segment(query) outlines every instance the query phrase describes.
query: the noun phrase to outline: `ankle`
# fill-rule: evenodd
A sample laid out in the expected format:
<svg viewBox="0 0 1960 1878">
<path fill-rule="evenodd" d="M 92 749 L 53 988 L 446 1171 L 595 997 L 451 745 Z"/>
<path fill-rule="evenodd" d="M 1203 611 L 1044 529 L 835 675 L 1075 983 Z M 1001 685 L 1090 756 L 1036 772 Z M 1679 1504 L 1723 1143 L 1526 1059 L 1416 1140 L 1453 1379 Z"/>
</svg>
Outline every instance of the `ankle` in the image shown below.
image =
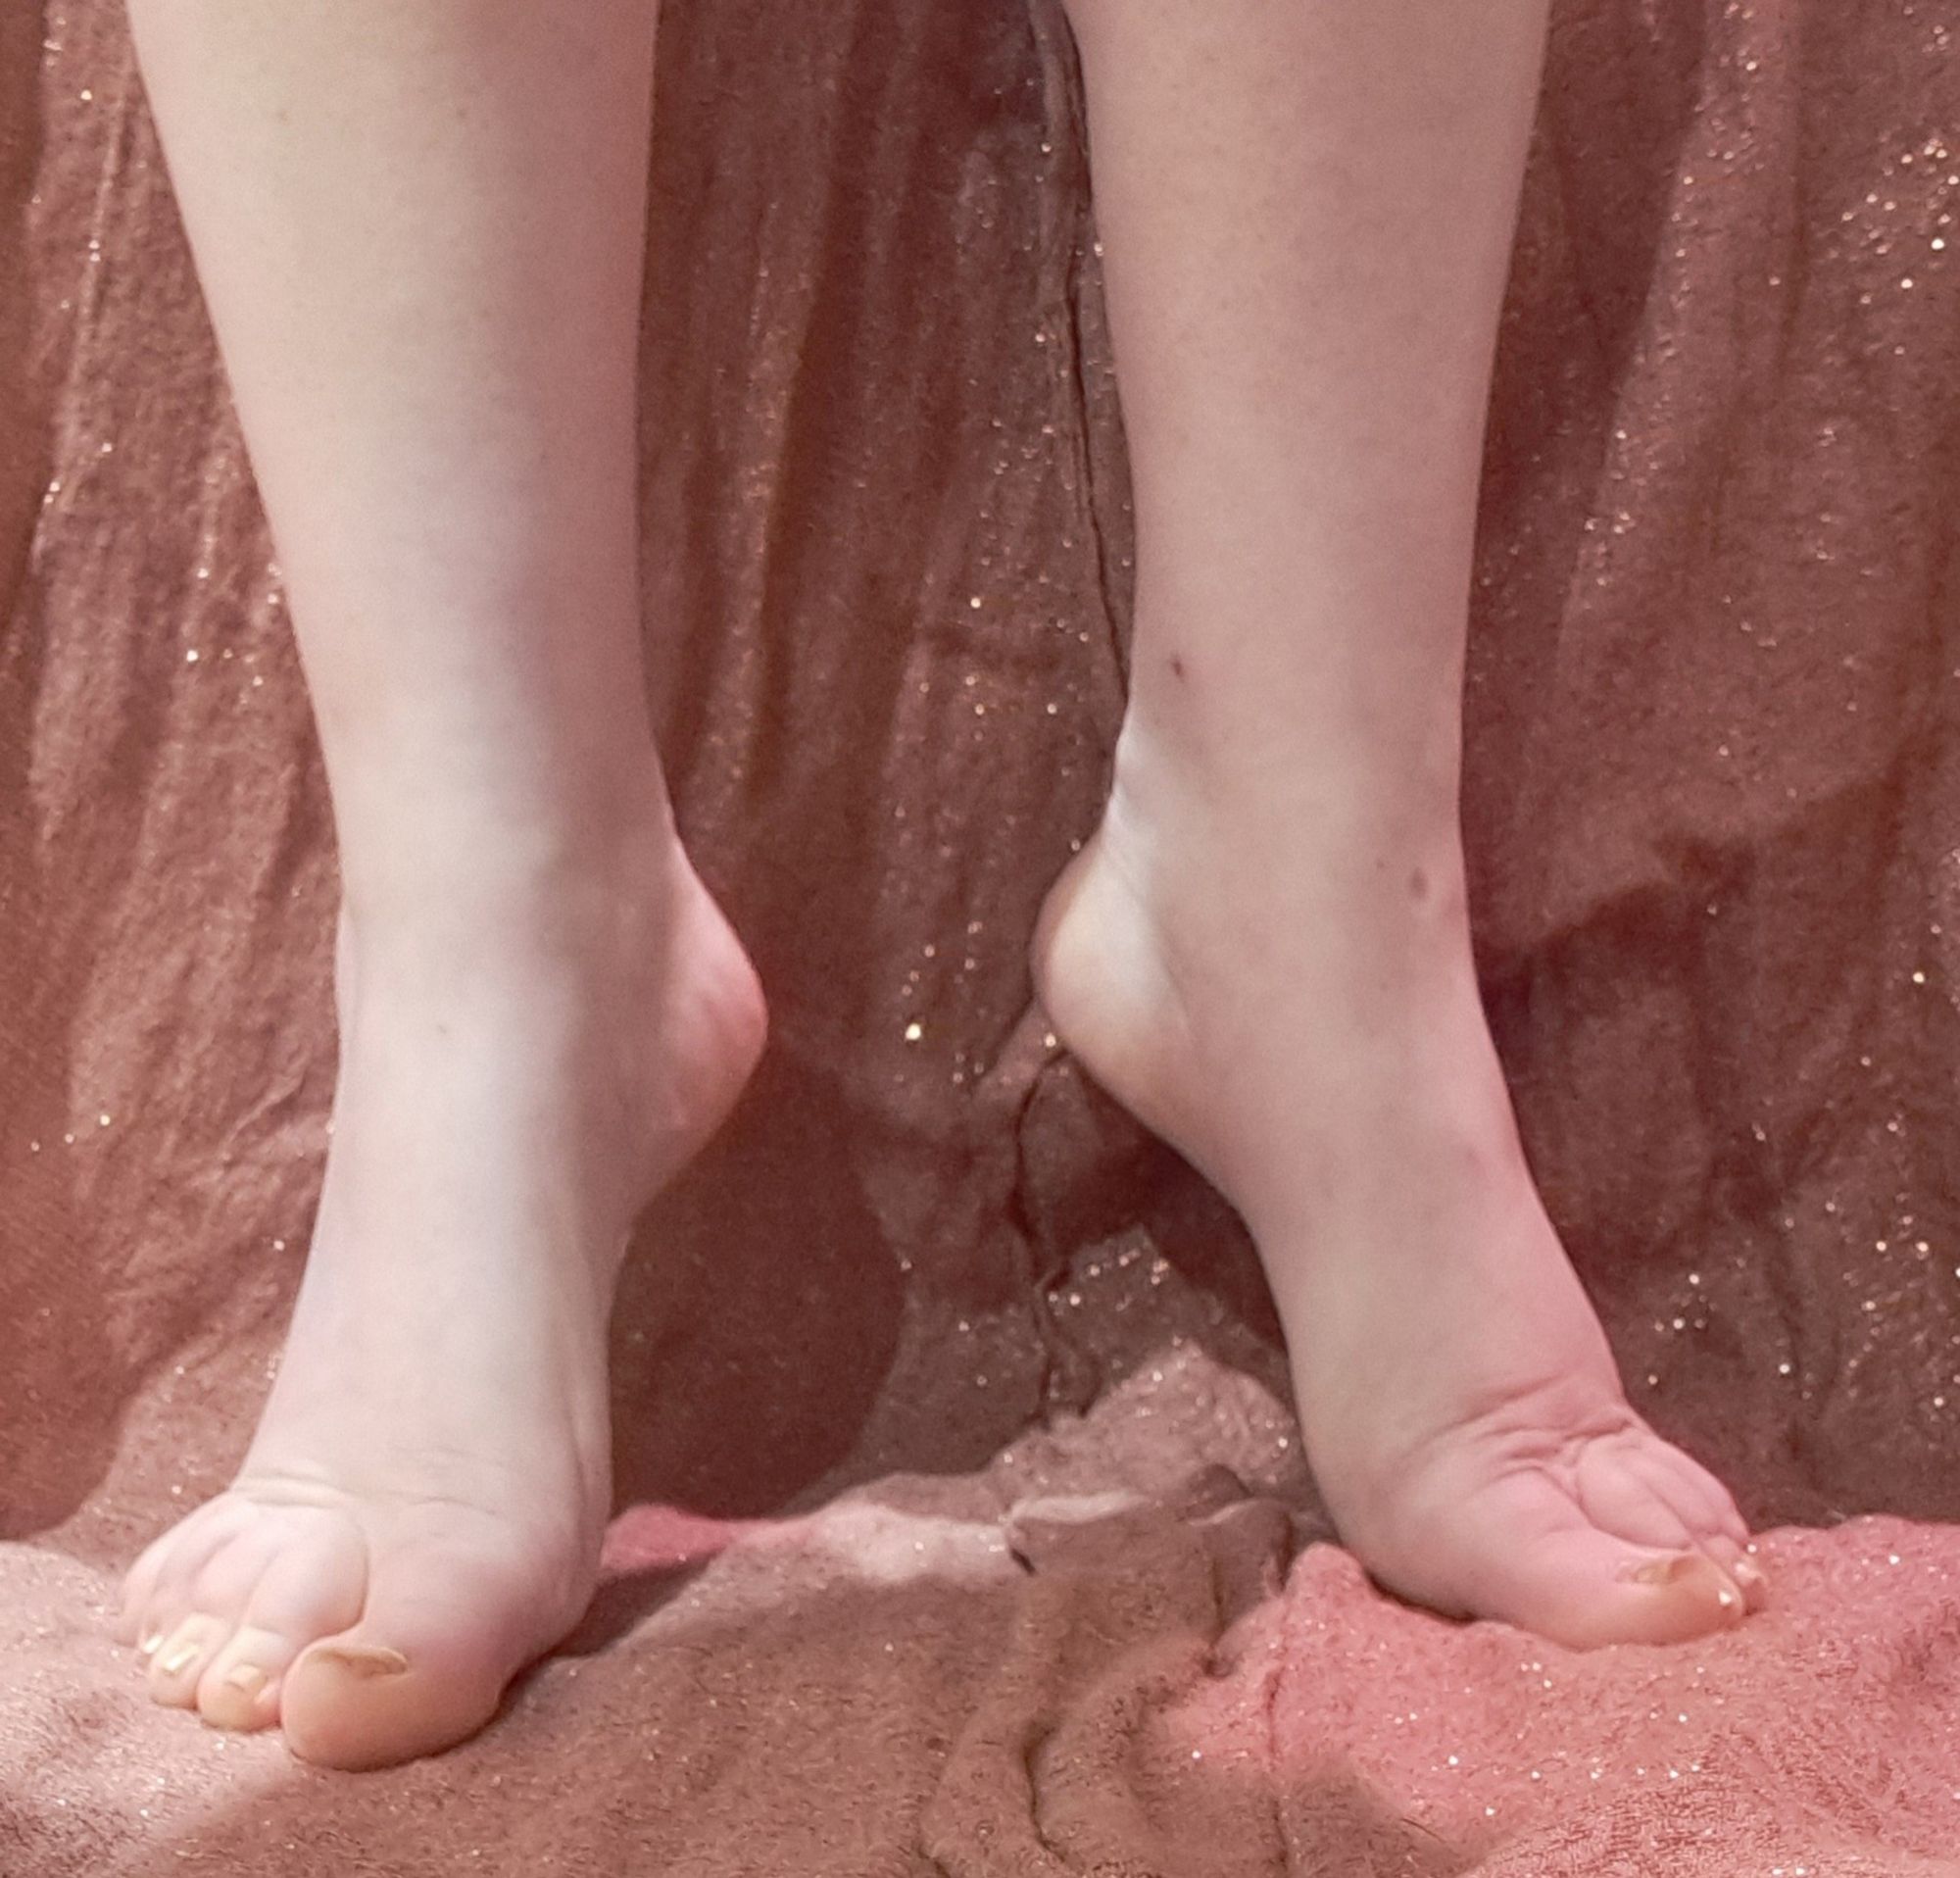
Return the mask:
<svg viewBox="0 0 1960 1878">
<path fill-rule="evenodd" d="M 1301 720 L 1261 728 L 1258 713 L 1249 713 L 1227 732 L 1215 732 L 1197 716 L 1166 713 L 1133 697 L 1115 745 L 1109 793 L 1113 818 L 1151 829 L 1209 841 L 1219 829 L 1235 829 L 1234 847 L 1308 842 L 1315 851 L 1368 844 L 1432 851 L 1458 843 L 1460 745 L 1457 739 L 1417 738 L 1387 729 L 1370 736 L 1353 726 Z"/>
<path fill-rule="evenodd" d="M 1097 849 L 1142 903 L 1163 911 L 1186 902 L 1289 904 L 1302 937 L 1340 922 L 1359 935 L 1415 912 L 1426 924 L 1462 915 L 1467 892 L 1455 777 L 1412 772 L 1390 752 L 1336 759 L 1324 750 L 1216 751 L 1165 738 L 1133 715 L 1120 734 Z"/>
<path fill-rule="evenodd" d="M 683 886 L 688 868 L 664 790 L 650 790 L 631 805 L 611 805 L 606 813 L 576 814 L 555 805 L 442 804 L 431 812 L 400 816 L 391 826 L 343 828 L 341 848 L 343 905 L 351 922 L 366 930 L 431 922 L 480 925 L 515 933 L 534 927 L 601 926 L 660 909 Z"/>
</svg>

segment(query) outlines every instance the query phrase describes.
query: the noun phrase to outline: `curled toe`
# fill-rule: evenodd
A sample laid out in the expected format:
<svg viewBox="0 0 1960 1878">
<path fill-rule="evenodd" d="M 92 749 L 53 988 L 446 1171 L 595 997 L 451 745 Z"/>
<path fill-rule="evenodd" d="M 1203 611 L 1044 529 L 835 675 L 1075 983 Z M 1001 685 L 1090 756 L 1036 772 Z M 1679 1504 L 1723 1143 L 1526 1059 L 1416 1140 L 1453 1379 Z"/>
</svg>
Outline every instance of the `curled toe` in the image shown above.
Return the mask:
<svg viewBox="0 0 1960 1878">
<path fill-rule="evenodd" d="M 1742 1547 L 1725 1533 L 1705 1542 L 1704 1549 L 1725 1571 L 1740 1593 L 1746 1613 L 1753 1614 L 1767 1606 L 1769 1599 L 1768 1576 Z"/>
<path fill-rule="evenodd" d="M 231 1627 L 221 1619 L 203 1613 L 195 1613 L 181 1621 L 158 1646 L 149 1657 L 148 1688 L 152 1700 L 166 1706 L 186 1707 L 193 1705 L 201 1676 L 210 1659 L 227 1641 Z"/>
<path fill-rule="evenodd" d="M 197 1686 L 196 1701 L 201 1717 L 214 1727 L 242 1732 L 265 1728 L 277 1719 L 280 1678 L 298 1653 L 297 1646 L 279 1633 L 247 1625 L 241 1628 L 221 1652 L 212 1658 Z"/>
</svg>

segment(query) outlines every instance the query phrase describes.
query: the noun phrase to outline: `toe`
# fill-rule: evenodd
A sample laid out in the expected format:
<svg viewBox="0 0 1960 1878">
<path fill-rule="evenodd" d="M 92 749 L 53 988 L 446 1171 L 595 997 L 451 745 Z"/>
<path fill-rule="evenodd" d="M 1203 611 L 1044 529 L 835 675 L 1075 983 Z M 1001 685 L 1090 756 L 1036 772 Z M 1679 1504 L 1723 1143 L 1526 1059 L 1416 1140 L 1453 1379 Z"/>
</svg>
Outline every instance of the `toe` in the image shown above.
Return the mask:
<svg viewBox="0 0 1960 1878">
<path fill-rule="evenodd" d="M 147 1649 L 150 1694 L 155 1701 L 170 1706 L 187 1707 L 199 1705 L 201 1688 L 215 1659 L 227 1653 L 252 1589 L 264 1571 L 275 1541 L 262 1521 L 220 1541 L 187 1582 L 190 1610 L 154 1649 Z"/>
<path fill-rule="evenodd" d="M 535 1600 L 519 1594 L 503 1574 L 453 1568 L 437 1575 L 423 1565 L 413 1584 L 390 1585 L 391 1574 L 377 1569 L 362 1623 L 306 1649 L 286 1678 L 281 1701 L 282 1730 L 293 1752 L 308 1762 L 348 1769 L 383 1766 L 440 1751 L 476 1733 L 495 1713 L 508 1681 L 537 1651 L 525 1637 L 521 1614 Z"/>
<path fill-rule="evenodd" d="M 248 1731 L 270 1726 L 278 1716 L 280 1680 L 298 1654 L 298 1645 L 287 1635 L 247 1624 L 240 1627 L 221 1651 L 211 1658 L 196 1688 L 196 1705 L 205 1721 L 227 1730 Z"/>
<path fill-rule="evenodd" d="M 1752 1612 L 1764 1605 L 1765 1579 L 1746 1556 L 1748 1529 L 1721 1482 L 1682 1451 L 1654 1437 L 1623 1451 L 1621 1465 L 1641 1479 L 1677 1515 L 1685 1536 L 1677 1544 L 1697 1546 L 1741 1591 L 1745 1610 Z M 1645 1538 L 1602 1517 L 1598 1522 L 1629 1537 Z M 1590 1483 L 1585 1501 L 1589 1511 L 1596 1511 Z"/>
<path fill-rule="evenodd" d="M 1678 1643 L 1733 1629 L 1746 1614 L 1746 1599 L 1731 1574 L 1705 1551 L 1699 1548 L 1617 1561 L 1611 1588 L 1580 1622 L 1574 1638 L 1579 1647 L 1615 1642 Z"/>
<path fill-rule="evenodd" d="M 1702 1541 L 1722 1535 L 1739 1547 L 1746 1546 L 1750 1536 L 1748 1526 L 1723 1483 L 1689 1454 L 1654 1434 L 1641 1448 L 1657 1491 L 1662 1492 Z"/>
<path fill-rule="evenodd" d="M 1574 1489 L 1579 1507 L 1590 1523 L 1642 1549 L 1672 1552 L 1695 1549 L 1703 1539 L 1690 1508 L 1682 1505 L 1690 1496 L 1662 1464 L 1643 1436 L 1632 1435 L 1609 1442 L 1594 1442 L 1582 1452 L 1574 1472 Z"/>
<path fill-rule="evenodd" d="M 1704 1542 L 1703 1549 L 1724 1568 L 1742 1594 L 1745 1609 L 1750 1615 L 1766 1607 L 1769 1595 L 1768 1576 L 1747 1550 L 1724 1533 Z"/>
<path fill-rule="evenodd" d="M 269 1725 L 280 1716 L 283 1678 L 308 1643 L 348 1627 L 360 1614 L 367 1582 L 366 1545 L 358 1529 L 343 1516 L 312 1509 L 283 1508 L 272 1543 L 244 1596 L 236 1631 L 222 1650 L 208 1657 L 194 1694 L 199 1712 L 214 1726 L 247 1731 Z"/>
<path fill-rule="evenodd" d="M 231 1624 L 209 1613 L 196 1612 L 178 1621 L 150 1658 L 147 1687 L 152 1700 L 165 1706 L 188 1707 L 194 1705 L 199 1681 L 210 1660 L 231 1636 Z"/>
<path fill-rule="evenodd" d="M 1507 1586 L 1511 1609 L 1494 1612 L 1570 1648 L 1591 1649 L 1616 1643 L 1663 1645 L 1685 1642 L 1730 1629 L 1744 1615 L 1743 1596 L 1728 1574 L 1699 1548 L 1666 1551 L 1638 1547 L 1590 1525 L 1580 1524 L 1539 1538 L 1516 1561 Z"/>
<path fill-rule="evenodd" d="M 310 1647 L 287 1677 L 281 1699 L 283 1731 L 289 1747 L 300 1758 L 324 1766 L 353 1770 L 385 1766 L 438 1752 L 478 1732 L 496 1712 L 508 1675 L 479 1651 L 457 1648 L 451 1639 L 425 1639 L 414 1653 L 380 1642 L 365 1627 Z"/>
<path fill-rule="evenodd" d="M 196 1516 L 165 1536 L 137 1622 L 138 1644 L 154 1664 L 163 1652 L 163 1642 L 199 1608 L 194 1590 L 203 1567 L 240 1531 L 241 1520 L 215 1502 L 206 1516 Z"/>
<path fill-rule="evenodd" d="M 1474 1516 L 1459 1516 L 1443 1523 L 1435 1535 L 1428 1570 L 1459 1590 L 1461 1602 L 1478 1615 L 1502 1619 L 1571 1648 L 1590 1649 L 1615 1643 L 1670 1644 L 1721 1632 L 1742 1619 L 1742 1593 L 1719 1564 L 1698 1547 L 1643 1543 L 1597 1525 L 1569 1490 L 1543 1471 L 1530 1470 L 1493 1484 L 1477 1502 Z"/>
<path fill-rule="evenodd" d="M 192 1610 L 223 1619 L 229 1627 L 241 1621 L 252 1593 L 278 1550 L 279 1536 L 273 1521 L 265 1518 L 220 1545 L 201 1564 L 190 1583 L 189 1596 Z"/>
<path fill-rule="evenodd" d="M 146 1622 L 175 1528 L 158 1536 L 144 1550 L 124 1576 L 114 1633 L 117 1641 L 128 1647 L 146 1648 L 146 1654 L 152 1654 L 163 1638 Z"/>
<path fill-rule="evenodd" d="M 1752 1537 L 1749 1525 L 1728 1491 L 1717 1478 L 1687 1456 L 1682 1458 L 1702 1488 L 1703 1530 L 1723 1536 L 1736 1546 L 1746 1550 Z"/>
</svg>

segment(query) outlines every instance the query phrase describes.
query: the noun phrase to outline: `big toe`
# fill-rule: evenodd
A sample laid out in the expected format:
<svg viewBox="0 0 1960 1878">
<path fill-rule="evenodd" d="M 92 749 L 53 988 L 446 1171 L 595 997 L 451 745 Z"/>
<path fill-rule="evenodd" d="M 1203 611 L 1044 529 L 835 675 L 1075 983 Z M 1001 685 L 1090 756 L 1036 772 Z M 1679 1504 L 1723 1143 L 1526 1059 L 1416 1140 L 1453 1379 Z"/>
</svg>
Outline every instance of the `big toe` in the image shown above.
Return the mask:
<svg viewBox="0 0 1960 1878">
<path fill-rule="evenodd" d="M 289 1749 L 303 1760 L 339 1769 L 374 1769 L 439 1752 L 475 1734 L 494 1716 L 511 1678 L 545 1647 L 523 1621 L 524 1606 L 499 1574 L 451 1573 L 425 1578 L 423 1588 L 389 1586 L 381 1573 L 360 1624 L 307 1647 L 283 1679 L 280 1722 Z"/>
<path fill-rule="evenodd" d="M 1405 1569 L 1380 1574 L 1396 1589 L 1439 1607 L 1506 1621 L 1569 1648 L 1590 1649 L 1617 1643 L 1663 1645 L 1684 1642 L 1733 1628 L 1760 1599 L 1740 1583 L 1709 1544 L 1661 1506 L 1647 1519 L 1616 1518 L 1603 1521 L 1545 1474 L 1534 1471 L 1510 1476 L 1458 1503 L 1453 1515 L 1434 1521 L 1421 1544 L 1402 1550 Z"/>
<path fill-rule="evenodd" d="M 1511 1559 L 1490 1612 L 1572 1649 L 1592 1649 L 1614 1643 L 1668 1644 L 1687 1642 L 1732 1628 L 1746 1612 L 1745 1595 L 1709 1553 L 1696 1548 L 1661 1552 L 1634 1546 L 1596 1528 L 1581 1525 L 1543 1535 Z"/>
</svg>

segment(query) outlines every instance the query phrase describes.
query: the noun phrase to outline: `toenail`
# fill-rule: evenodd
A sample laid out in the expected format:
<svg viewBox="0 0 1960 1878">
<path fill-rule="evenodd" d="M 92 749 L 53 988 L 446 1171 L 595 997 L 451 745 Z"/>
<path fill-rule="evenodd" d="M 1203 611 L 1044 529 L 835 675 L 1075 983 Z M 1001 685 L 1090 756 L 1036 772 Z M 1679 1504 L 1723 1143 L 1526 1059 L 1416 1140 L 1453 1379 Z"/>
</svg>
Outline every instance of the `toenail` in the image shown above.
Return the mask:
<svg viewBox="0 0 1960 1878">
<path fill-rule="evenodd" d="M 1731 1569 L 1731 1574 L 1745 1592 L 1766 1589 L 1768 1581 L 1765 1573 L 1747 1557 L 1738 1559 Z"/>
<path fill-rule="evenodd" d="M 269 1680 L 268 1672 L 256 1664 L 240 1663 L 233 1666 L 221 1679 L 222 1686 L 241 1692 L 249 1698 L 256 1697 L 265 1687 Z"/>
<path fill-rule="evenodd" d="M 153 1656 L 161 1647 L 164 1640 L 164 1633 L 157 1631 L 141 1641 L 138 1647 L 140 1654 L 147 1657 Z"/>
<path fill-rule="evenodd" d="M 158 1659 L 158 1669 L 166 1676 L 173 1676 L 179 1673 L 201 1654 L 202 1646 L 196 1639 L 179 1643 L 166 1655 Z"/>
<path fill-rule="evenodd" d="M 1619 1575 L 1622 1580 L 1652 1585 L 1668 1585 L 1676 1582 L 1695 1568 L 1701 1556 L 1694 1553 L 1678 1553 L 1661 1558 L 1651 1558 L 1624 1568 Z"/>
<path fill-rule="evenodd" d="M 329 1658 L 363 1680 L 392 1676 L 405 1672 L 409 1666 L 408 1659 L 401 1653 L 385 1647 L 349 1645 L 345 1646 L 328 1646 L 316 1653 L 319 1657 Z"/>
</svg>

